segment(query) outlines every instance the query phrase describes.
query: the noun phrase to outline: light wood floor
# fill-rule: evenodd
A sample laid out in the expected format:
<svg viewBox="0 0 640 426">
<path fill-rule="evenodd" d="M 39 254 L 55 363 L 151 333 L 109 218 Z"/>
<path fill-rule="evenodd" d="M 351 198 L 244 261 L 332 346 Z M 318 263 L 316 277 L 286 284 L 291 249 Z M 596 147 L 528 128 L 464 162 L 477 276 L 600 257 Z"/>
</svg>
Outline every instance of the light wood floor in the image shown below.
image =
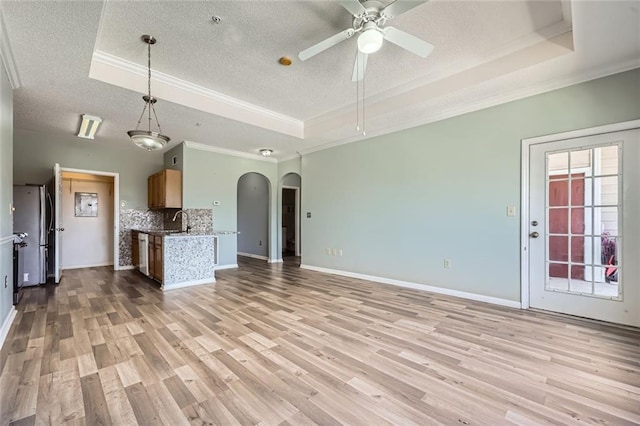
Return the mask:
<svg viewBox="0 0 640 426">
<path fill-rule="evenodd" d="M 444 424 L 467 425 L 530 424 L 640 424 L 640 330 L 621 328 L 563 316 L 511 309 L 308 271 L 289 266 L 242 260 L 240 270 L 218 271 L 218 284 L 162 293 L 132 270 L 113 274 L 107 267 L 69 271 L 60 285 L 27 290 L 0 356 L 0 420 L 2 424 L 200 424 L 329 425 Z"/>
</svg>

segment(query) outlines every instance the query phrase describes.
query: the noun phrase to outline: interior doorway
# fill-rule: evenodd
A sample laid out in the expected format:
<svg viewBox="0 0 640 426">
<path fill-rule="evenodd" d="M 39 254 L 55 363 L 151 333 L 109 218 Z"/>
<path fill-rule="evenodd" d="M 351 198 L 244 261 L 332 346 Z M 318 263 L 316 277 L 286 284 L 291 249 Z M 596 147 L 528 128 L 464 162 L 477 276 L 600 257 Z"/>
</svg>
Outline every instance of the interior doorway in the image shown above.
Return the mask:
<svg viewBox="0 0 640 426">
<path fill-rule="evenodd" d="M 302 251 L 301 246 L 301 178 L 299 174 L 295 173 L 289 173 L 282 178 L 281 206 L 280 205 L 281 217 L 281 230 L 280 249 L 283 261 L 293 261 L 299 263 Z"/>
<path fill-rule="evenodd" d="M 114 262 L 114 249 L 115 237 L 113 233 L 115 219 L 114 204 L 114 177 L 74 172 L 62 171 L 62 192 L 61 196 L 62 206 L 61 214 L 65 229 L 61 236 L 60 266 L 62 270 L 104 266 L 112 266 Z"/>
<path fill-rule="evenodd" d="M 62 278 L 62 272 L 65 267 L 63 262 L 68 261 L 67 269 L 75 267 L 105 266 L 104 263 L 113 265 L 114 270 L 119 270 L 119 173 L 79 169 L 62 168 L 59 164 L 55 164 L 53 170 L 54 213 L 53 228 L 53 277 L 55 283 L 59 283 Z M 109 260 L 92 264 L 93 260 L 73 255 L 77 250 L 73 244 L 86 244 L 82 239 L 82 227 L 86 226 L 89 222 L 75 224 L 74 221 L 97 219 L 104 219 L 104 232 L 85 241 L 88 245 L 87 252 L 95 251 L 96 246 L 102 249 L 100 254 Z M 97 182 L 105 185 L 109 190 L 100 197 L 99 192 L 84 191 L 80 189 L 96 188 Z M 67 223 L 71 224 L 73 232 L 68 240 L 71 244 L 63 248 L 67 227 Z M 76 191 L 72 183 L 75 178 L 77 181 L 75 187 Z M 100 207 L 101 203 L 105 205 L 106 210 Z M 80 262 L 89 262 L 84 265 Z M 72 265 L 77 261 L 78 265 Z"/>
<path fill-rule="evenodd" d="M 254 172 L 249 172 L 239 178 L 237 186 L 237 255 L 269 261 L 270 236 L 269 230 L 270 182 L 264 175 Z"/>
</svg>

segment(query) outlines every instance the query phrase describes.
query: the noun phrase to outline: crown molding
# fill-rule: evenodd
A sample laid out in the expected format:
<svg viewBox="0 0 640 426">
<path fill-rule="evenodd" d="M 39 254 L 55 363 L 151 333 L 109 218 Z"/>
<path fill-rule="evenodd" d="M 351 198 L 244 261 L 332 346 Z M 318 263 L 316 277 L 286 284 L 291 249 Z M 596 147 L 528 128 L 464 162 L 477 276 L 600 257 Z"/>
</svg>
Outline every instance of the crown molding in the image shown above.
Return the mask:
<svg viewBox="0 0 640 426">
<path fill-rule="evenodd" d="M 154 70 L 152 76 L 153 81 L 165 87 L 167 92 L 172 92 L 164 98 L 169 101 L 214 114 L 302 139 L 304 135 L 304 121 L 282 114 L 189 82 L 159 71 Z M 147 78 L 148 71 L 146 67 L 99 50 L 93 52 L 90 77 L 105 82 L 134 90 L 140 77 Z"/>
<path fill-rule="evenodd" d="M 284 163 L 284 162 L 292 160 L 301 158 L 302 156 L 302 154 L 300 153 L 296 153 L 282 158 L 278 158 L 278 163 Z"/>
<path fill-rule="evenodd" d="M 578 84 L 592 80 L 627 71 L 640 67 L 640 58 L 614 65 L 608 64 L 568 77 L 544 82 L 528 87 L 503 93 L 496 96 L 486 97 L 475 102 L 463 104 L 411 121 L 396 126 L 392 126 L 367 132 L 367 136 L 357 135 L 306 149 L 300 151 L 301 155 L 307 155 L 312 153 L 363 140 L 396 132 L 412 128 L 495 106 Z"/>
<path fill-rule="evenodd" d="M 6 26 L 2 12 L 0 10 L 0 57 L 7 73 L 10 84 L 13 90 L 20 88 L 21 86 L 21 82 L 18 73 L 6 28 Z"/>
<path fill-rule="evenodd" d="M 212 146 L 190 141 L 183 141 L 184 146 L 188 148 L 204 151 L 212 152 L 225 155 L 249 159 L 266 162 L 273 163 L 278 163 L 278 159 L 274 158 L 265 157 L 259 154 L 255 154 Z"/>
</svg>

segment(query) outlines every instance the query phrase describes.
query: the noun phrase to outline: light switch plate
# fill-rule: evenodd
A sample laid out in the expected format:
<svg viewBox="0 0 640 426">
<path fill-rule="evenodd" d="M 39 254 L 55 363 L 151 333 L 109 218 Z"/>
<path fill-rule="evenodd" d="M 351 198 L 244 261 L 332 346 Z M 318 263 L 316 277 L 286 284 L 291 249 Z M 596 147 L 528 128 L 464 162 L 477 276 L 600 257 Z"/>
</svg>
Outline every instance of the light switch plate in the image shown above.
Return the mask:
<svg viewBox="0 0 640 426">
<path fill-rule="evenodd" d="M 514 206 L 507 206 L 507 216 L 514 217 L 512 216 L 516 216 L 516 207 Z"/>
</svg>

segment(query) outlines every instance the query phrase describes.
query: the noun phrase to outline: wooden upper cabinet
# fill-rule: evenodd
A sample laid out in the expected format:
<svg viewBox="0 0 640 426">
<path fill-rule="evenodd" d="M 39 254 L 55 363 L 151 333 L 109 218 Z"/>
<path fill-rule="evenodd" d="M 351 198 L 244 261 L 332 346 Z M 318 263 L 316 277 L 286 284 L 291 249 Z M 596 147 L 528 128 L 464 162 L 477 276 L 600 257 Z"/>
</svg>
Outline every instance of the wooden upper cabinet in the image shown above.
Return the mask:
<svg viewBox="0 0 640 426">
<path fill-rule="evenodd" d="M 182 208 L 182 175 L 180 170 L 166 169 L 148 177 L 148 207 L 152 209 L 163 208 Z"/>
</svg>

